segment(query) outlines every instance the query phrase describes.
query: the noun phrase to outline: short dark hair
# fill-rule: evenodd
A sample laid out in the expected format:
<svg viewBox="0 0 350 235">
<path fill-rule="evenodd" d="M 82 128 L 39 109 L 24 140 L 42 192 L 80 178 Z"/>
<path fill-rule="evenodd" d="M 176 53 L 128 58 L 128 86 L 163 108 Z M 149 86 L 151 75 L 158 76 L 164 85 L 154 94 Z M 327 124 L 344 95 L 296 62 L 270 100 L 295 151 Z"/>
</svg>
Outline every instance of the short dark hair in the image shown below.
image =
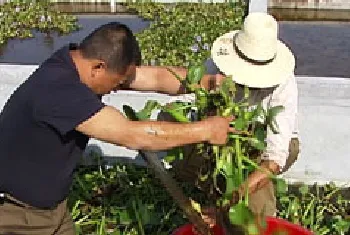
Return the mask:
<svg viewBox="0 0 350 235">
<path fill-rule="evenodd" d="M 111 22 L 101 26 L 96 29 L 89 35 L 83 39 L 79 46 L 79 50 L 80 50 L 84 58 L 91 59 L 98 59 L 103 60 L 106 64 L 108 70 L 122 74 L 126 72 L 128 66 L 132 64 L 140 65 L 141 61 L 141 54 L 139 46 L 137 41 L 131 30 L 125 25 L 118 22 Z"/>
</svg>

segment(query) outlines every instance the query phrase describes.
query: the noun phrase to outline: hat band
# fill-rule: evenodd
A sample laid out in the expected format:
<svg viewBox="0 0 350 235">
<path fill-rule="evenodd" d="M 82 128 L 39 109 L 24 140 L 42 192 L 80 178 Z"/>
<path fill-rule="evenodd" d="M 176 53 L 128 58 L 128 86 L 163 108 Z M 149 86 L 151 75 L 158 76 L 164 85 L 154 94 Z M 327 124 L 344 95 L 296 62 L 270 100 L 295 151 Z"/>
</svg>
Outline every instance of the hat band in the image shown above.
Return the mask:
<svg viewBox="0 0 350 235">
<path fill-rule="evenodd" d="M 237 35 L 238 34 L 234 35 L 234 39 L 233 42 L 234 48 L 239 57 L 252 64 L 257 65 L 265 65 L 271 63 L 276 57 L 276 52 L 274 55 L 271 59 L 265 60 L 257 60 L 250 58 L 243 53 L 238 47 L 236 43 L 236 39 Z"/>
</svg>

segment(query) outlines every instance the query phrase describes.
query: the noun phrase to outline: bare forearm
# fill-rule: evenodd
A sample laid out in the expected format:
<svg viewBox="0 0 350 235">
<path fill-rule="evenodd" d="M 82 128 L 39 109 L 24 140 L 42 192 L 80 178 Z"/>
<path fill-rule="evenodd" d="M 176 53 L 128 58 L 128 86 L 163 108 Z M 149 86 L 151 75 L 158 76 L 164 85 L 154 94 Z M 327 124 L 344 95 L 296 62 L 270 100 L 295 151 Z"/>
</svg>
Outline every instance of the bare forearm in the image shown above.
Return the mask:
<svg viewBox="0 0 350 235">
<path fill-rule="evenodd" d="M 88 119 L 78 125 L 76 130 L 86 135 L 99 140 L 113 144 L 124 146 L 131 149 L 148 150 L 163 150 L 183 145 L 207 141 L 212 144 L 225 144 L 227 140 L 227 133 L 235 131 L 228 126 L 232 119 L 219 117 L 211 117 L 203 121 L 187 123 L 162 122 L 154 121 L 131 121 L 124 117 L 122 113 L 113 107 L 109 106 L 105 106 L 98 112 Z"/>
<path fill-rule="evenodd" d="M 171 148 L 188 144 L 202 142 L 207 140 L 205 133 L 209 132 L 207 131 L 206 125 L 202 125 L 201 123 L 182 124 L 178 123 L 160 122 L 149 121 L 145 122 L 131 122 L 132 128 L 125 134 L 125 138 L 122 139 L 123 143 L 118 143 L 132 149 L 149 150 L 163 150 Z"/>
<path fill-rule="evenodd" d="M 139 66 L 137 70 L 135 78 L 128 84 L 127 88 L 130 89 L 142 91 L 154 91 L 162 93 L 171 94 L 176 95 L 174 94 L 184 93 L 180 83 L 176 77 L 170 72 L 169 72 L 167 68 L 171 69 L 183 79 L 186 77 L 187 71 L 186 69 L 179 67 L 173 67 L 151 66 Z"/>
<path fill-rule="evenodd" d="M 141 66 L 137 68 L 135 77 L 128 82 L 124 88 L 142 91 L 154 91 L 168 94 L 173 95 L 180 94 L 184 94 L 185 90 L 178 79 L 168 69 L 172 70 L 176 74 L 182 79 L 186 79 L 185 78 L 187 74 L 187 69 L 181 67 L 161 66 Z M 215 88 L 215 76 L 211 75 L 205 75 L 201 81 L 200 85 L 204 88 L 209 90 Z"/>
</svg>

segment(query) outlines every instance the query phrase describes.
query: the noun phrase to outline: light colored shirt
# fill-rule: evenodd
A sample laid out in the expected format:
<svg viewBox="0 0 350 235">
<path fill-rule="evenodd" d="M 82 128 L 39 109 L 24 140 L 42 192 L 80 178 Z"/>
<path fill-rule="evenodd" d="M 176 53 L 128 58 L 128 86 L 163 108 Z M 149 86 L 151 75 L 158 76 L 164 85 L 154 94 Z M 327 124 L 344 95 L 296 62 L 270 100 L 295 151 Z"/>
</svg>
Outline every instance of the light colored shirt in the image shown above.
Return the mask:
<svg viewBox="0 0 350 235">
<path fill-rule="evenodd" d="M 298 92 L 296 80 L 294 74 L 290 74 L 284 83 L 281 84 L 274 88 L 254 89 L 250 92 L 250 98 L 249 103 L 254 106 L 261 102 L 262 102 L 264 108 L 266 109 L 270 107 L 282 105 L 285 108 L 279 113 L 278 113 L 275 119 L 278 126 L 278 134 L 273 133 L 269 127 L 267 130 L 267 136 L 266 140 L 267 146 L 262 156 L 262 160 L 272 160 L 278 164 L 281 170 L 285 166 L 289 153 L 289 145 L 291 138 L 298 136 L 298 122 L 297 118 L 298 106 Z M 212 74 L 216 74 L 220 72 L 211 59 L 206 60 L 207 73 Z M 237 95 L 236 93 L 237 101 L 243 97 L 243 89 L 237 89 Z"/>
<path fill-rule="evenodd" d="M 267 134 L 266 141 L 267 145 L 262 157 L 263 160 L 272 160 L 278 164 L 281 170 L 285 165 L 289 152 L 289 145 L 291 138 L 298 136 L 298 122 L 297 118 L 298 104 L 298 91 L 296 81 L 294 75 L 289 75 L 287 80 L 285 82 L 274 88 L 262 89 L 256 89 L 252 91 L 251 90 L 249 103 L 254 106 L 261 102 L 265 110 L 275 106 L 283 106 L 284 108 L 281 112 L 277 114 L 275 118 L 277 126 L 278 133 L 274 134 L 270 128 L 267 129 Z"/>
</svg>

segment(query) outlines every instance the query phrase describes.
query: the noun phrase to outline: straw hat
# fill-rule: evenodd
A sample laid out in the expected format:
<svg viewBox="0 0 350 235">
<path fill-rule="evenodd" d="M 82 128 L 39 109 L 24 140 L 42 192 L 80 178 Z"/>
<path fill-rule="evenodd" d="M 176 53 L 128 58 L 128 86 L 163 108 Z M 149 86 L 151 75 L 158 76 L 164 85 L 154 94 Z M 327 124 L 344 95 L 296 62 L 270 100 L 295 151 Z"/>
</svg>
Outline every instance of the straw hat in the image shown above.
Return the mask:
<svg viewBox="0 0 350 235">
<path fill-rule="evenodd" d="M 231 31 L 217 38 L 213 44 L 211 51 L 213 61 L 220 70 L 227 76 L 231 75 L 233 80 L 239 84 L 246 85 L 253 88 L 266 88 L 275 86 L 281 84 L 289 77 L 288 75 L 293 74 L 295 65 L 295 59 L 293 54 L 287 46 L 278 39 L 278 26 L 277 21 L 270 15 L 265 13 L 255 12 L 249 14 L 245 19 L 242 30 Z"/>
</svg>

